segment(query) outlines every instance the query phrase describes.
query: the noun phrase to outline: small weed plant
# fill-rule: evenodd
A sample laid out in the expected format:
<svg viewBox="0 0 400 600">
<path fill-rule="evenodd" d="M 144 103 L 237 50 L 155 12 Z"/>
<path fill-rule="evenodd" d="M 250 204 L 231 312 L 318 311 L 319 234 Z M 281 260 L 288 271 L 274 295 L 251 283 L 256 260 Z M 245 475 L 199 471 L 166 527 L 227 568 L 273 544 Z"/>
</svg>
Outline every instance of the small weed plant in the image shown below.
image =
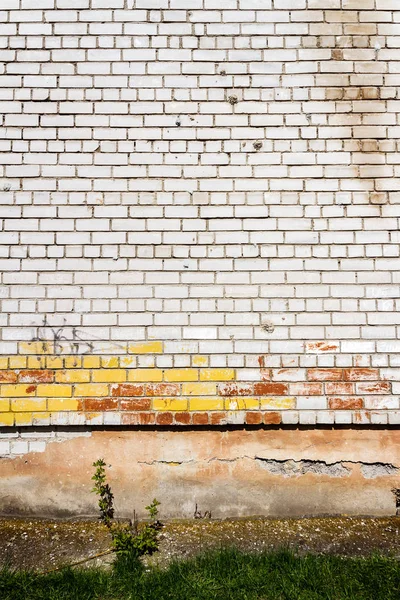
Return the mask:
<svg viewBox="0 0 400 600">
<path fill-rule="evenodd" d="M 106 479 L 106 462 L 101 458 L 92 464 L 96 471 L 92 478 L 94 482 L 93 492 L 99 496 L 98 504 L 100 513 L 99 518 L 102 523 L 107 527 L 111 535 L 113 548 L 119 558 L 123 557 L 133 559 L 139 558 L 140 556 L 152 554 L 158 550 L 159 544 L 159 534 L 163 524 L 158 519 L 158 507 L 160 504 L 155 498 L 150 505 L 145 507 L 149 516 L 149 522 L 139 525 L 135 512 L 133 520 L 126 523 L 120 522 L 115 519 L 114 497 L 111 488 Z"/>
</svg>

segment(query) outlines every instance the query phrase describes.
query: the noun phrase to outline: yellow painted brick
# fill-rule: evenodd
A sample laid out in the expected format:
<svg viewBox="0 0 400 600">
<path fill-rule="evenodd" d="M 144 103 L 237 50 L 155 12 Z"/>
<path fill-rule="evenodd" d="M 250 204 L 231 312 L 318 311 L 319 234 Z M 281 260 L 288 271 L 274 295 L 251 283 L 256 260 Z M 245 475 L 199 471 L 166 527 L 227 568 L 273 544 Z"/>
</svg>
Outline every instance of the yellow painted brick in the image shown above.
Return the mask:
<svg viewBox="0 0 400 600">
<path fill-rule="evenodd" d="M 129 345 L 129 353 L 134 354 L 144 354 L 163 353 L 163 343 L 160 341 L 151 341 L 149 342 L 135 343 Z"/>
<path fill-rule="evenodd" d="M 259 405 L 260 403 L 258 398 L 248 397 L 231 397 L 229 398 L 225 398 L 224 402 L 225 404 L 225 409 L 230 411 L 241 410 L 255 410 L 259 409 Z"/>
<path fill-rule="evenodd" d="M 88 369 L 95 368 L 100 368 L 100 356 L 92 355 L 88 355 L 83 357 L 83 367 Z"/>
<path fill-rule="evenodd" d="M 32 398 L 28 399 L 24 398 L 13 398 L 11 401 L 11 407 L 12 411 L 17 412 L 45 411 L 47 406 L 47 402 L 45 398 Z"/>
<path fill-rule="evenodd" d="M 56 371 L 55 377 L 55 381 L 59 383 L 83 383 L 90 382 L 90 378 L 91 372 L 90 370 L 78 369 L 70 369 L 66 370 L 62 370 Z"/>
<path fill-rule="evenodd" d="M 54 353 L 54 343 L 47 341 L 40 342 L 36 341 L 34 342 L 19 342 L 19 353 L 22 354 L 48 355 Z"/>
<path fill-rule="evenodd" d="M 125 382 L 127 377 L 126 370 L 118 369 L 109 369 L 111 370 L 103 369 L 97 369 L 92 371 L 92 382 L 109 382 L 113 383 L 118 382 Z"/>
<path fill-rule="evenodd" d="M 109 393 L 109 386 L 105 383 L 86 383 L 82 384 L 75 384 L 74 389 L 74 397 L 81 397 L 88 396 L 86 397 L 103 396 L 107 396 Z"/>
<path fill-rule="evenodd" d="M 70 398 L 48 398 L 48 411 L 75 411 L 79 409 L 79 404 L 78 400 Z"/>
<path fill-rule="evenodd" d="M 296 399 L 292 397 L 261 397 L 261 410 L 276 409 L 288 409 L 295 408 Z"/>
<path fill-rule="evenodd" d="M 162 370 L 158 369 L 136 369 L 128 371 L 128 381 L 133 382 L 155 382 L 162 381 L 163 374 Z"/>
<path fill-rule="evenodd" d="M 197 367 L 201 367 L 209 365 L 208 364 L 209 360 L 207 356 L 203 356 L 197 355 L 198 356 L 193 356 L 192 361 L 192 365 Z"/>
<path fill-rule="evenodd" d="M 235 377 L 235 370 L 227 368 L 228 369 L 222 369 L 224 368 L 218 369 L 200 369 L 200 381 L 218 381 L 233 380 Z"/>
<path fill-rule="evenodd" d="M 123 367 L 131 368 L 136 366 L 137 362 L 137 360 L 135 356 L 122 356 L 124 357 L 120 357 L 120 365 L 121 369 Z"/>
<path fill-rule="evenodd" d="M 50 413 L 48 412 L 40 412 L 36 413 L 33 413 L 32 418 L 32 425 L 49 425 L 50 423 Z"/>
<path fill-rule="evenodd" d="M 198 381 L 198 369 L 182 368 L 184 369 L 169 369 L 164 371 L 164 377 L 165 381 L 172 382 L 183 382 Z"/>
<path fill-rule="evenodd" d="M 37 392 L 38 396 L 49 397 L 72 397 L 72 386 L 63 384 L 39 384 L 37 387 Z"/>
<path fill-rule="evenodd" d="M 15 417 L 14 413 L 8 412 L 4 413 L 0 413 L 0 426 L 12 426 L 14 423 L 14 417 Z"/>
<path fill-rule="evenodd" d="M 185 395 L 196 396 L 204 396 L 215 395 L 217 391 L 216 388 L 217 387 L 216 383 L 208 382 L 195 382 L 191 383 L 183 383 L 182 388 L 182 395 L 187 396 Z"/>
<path fill-rule="evenodd" d="M 36 396 L 36 385 L 28 384 L 23 384 L 9 385 L 5 384 L 0 386 L 0 395 L 4 397 L 17 397 Z"/>
<path fill-rule="evenodd" d="M 152 404 L 153 410 L 162 411 L 186 411 L 188 404 L 187 399 L 173 398 L 166 398 L 153 398 Z"/>
<path fill-rule="evenodd" d="M 7 398 L 0 398 L 0 412 L 8 412 L 10 409 L 10 400 Z"/>
<path fill-rule="evenodd" d="M 48 357 L 42 356 L 28 356 L 27 359 L 27 367 L 30 369 L 41 369 L 45 368 L 46 362 L 46 358 Z"/>
<path fill-rule="evenodd" d="M 10 368 L 22 368 L 26 365 L 26 361 L 25 357 L 13 356 L 8 359 L 7 357 L 0 357 L 0 369 L 4 370 L 8 368 L 8 365 L 10 365 Z M 18 359 L 22 359 L 23 358 L 24 362 L 23 366 L 22 363 L 20 366 Z M 17 359 L 16 361 L 16 365 L 15 367 L 12 363 L 13 359 Z"/>
<path fill-rule="evenodd" d="M 219 410 L 223 410 L 224 402 L 223 398 L 215 397 L 214 398 L 210 397 L 189 397 L 189 411 L 198 411 Z"/>
<path fill-rule="evenodd" d="M 110 356 L 106 357 L 101 357 L 101 367 L 104 368 L 118 368 L 119 366 L 119 357 L 117 356 Z"/>
<path fill-rule="evenodd" d="M 59 356 L 50 356 L 46 357 L 46 367 L 50 369 L 62 369 L 64 365 L 63 358 Z"/>
<path fill-rule="evenodd" d="M 15 425 L 18 426 L 24 426 L 31 425 L 33 420 L 33 415 L 30 411 L 25 413 L 15 413 Z"/>
<path fill-rule="evenodd" d="M 65 356 L 64 359 L 64 366 L 66 369 L 73 368 L 71 369 L 83 367 L 82 366 L 82 357 L 73 355 L 74 356 Z"/>
</svg>

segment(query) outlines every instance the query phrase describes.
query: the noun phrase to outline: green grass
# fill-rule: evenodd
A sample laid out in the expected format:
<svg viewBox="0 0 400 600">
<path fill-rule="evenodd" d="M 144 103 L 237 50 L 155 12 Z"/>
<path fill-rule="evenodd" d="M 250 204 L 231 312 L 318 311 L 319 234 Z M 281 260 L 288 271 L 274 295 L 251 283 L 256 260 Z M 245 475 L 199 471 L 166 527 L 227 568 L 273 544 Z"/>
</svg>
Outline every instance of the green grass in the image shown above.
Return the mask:
<svg viewBox="0 0 400 600">
<path fill-rule="evenodd" d="M 400 564 L 396 559 L 377 556 L 366 558 L 348 558 L 310 555 L 301 557 L 286 551 L 276 553 L 248 554 L 231 549 L 206 554 L 193 559 L 174 563 L 164 570 L 152 568 L 147 570 L 133 561 L 119 561 L 111 572 L 101 569 L 68 569 L 42 576 L 31 572 L 4 570 L 0 572 L 0 600 L 6 600 L 168 600 L 374 600 L 400 600 Z"/>
</svg>

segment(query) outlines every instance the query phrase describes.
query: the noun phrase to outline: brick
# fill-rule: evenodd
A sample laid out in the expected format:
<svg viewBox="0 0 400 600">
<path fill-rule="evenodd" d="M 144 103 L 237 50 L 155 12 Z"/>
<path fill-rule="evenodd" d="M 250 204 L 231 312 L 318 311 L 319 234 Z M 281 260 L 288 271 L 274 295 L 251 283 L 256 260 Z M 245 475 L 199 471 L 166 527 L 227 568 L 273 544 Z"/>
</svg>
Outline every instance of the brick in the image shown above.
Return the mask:
<svg viewBox="0 0 400 600">
<path fill-rule="evenodd" d="M 178 396 L 180 393 L 180 384 L 174 384 L 162 383 L 160 384 L 152 384 L 146 385 L 145 389 L 146 395 L 151 396 Z"/>
<path fill-rule="evenodd" d="M 54 381 L 54 372 L 49 370 L 31 370 L 25 371 L 20 372 L 18 376 L 18 381 L 21 383 L 50 383 Z"/>
<path fill-rule="evenodd" d="M 232 369 L 200 369 L 200 381 L 217 381 L 230 380 L 234 379 L 235 375 L 235 371 Z"/>
<path fill-rule="evenodd" d="M 289 388 L 288 384 L 282 383 L 268 383 L 265 382 L 261 383 L 254 383 L 254 394 L 262 396 L 269 396 L 273 395 L 278 396 L 283 396 L 287 394 Z"/>
<path fill-rule="evenodd" d="M 170 398 L 165 397 L 161 398 L 153 398 L 152 402 L 153 410 L 159 411 L 163 411 L 167 410 L 172 411 L 186 411 L 188 407 L 188 402 L 186 399 L 174 398 Z"/>
<path fill-rule="evenodd" d="M 341 395 L 354 394 L 355 390 L 355 385 L 351 383 L 341 382 L 337 382 L 333 383 L 325 383 L 325 390 L 326 394 L 331 395 Z"/>
<path fill-rule="evenodd" d="M 116 410 L 119 405 L 119 400 L 115 398 L 85 398 L 81 400 L 83 401 L 84 407 L 86 411 L 96 411 L 94 412 L 103 411 Z"/>
<path fill-rule="evenodd" d="M 222 398 L 200 397 L 191 397 L 187 400 L 189 400 L 189 411 L 203 411 L 224 410 L 224 401 Z"/>
<path fill-rule="evenodd" d="M 361 383 L 356 383 L 356 389 L 358 394 L 391 394 L 391 383 L 384 381 L 377 381 L 379 382 Z"/>
<path fill-rule="evenodd" d="M 264 413 L 264 424 L 277 425 L 281 424 L 282 419 L 280 413 L 276 412 L 268 412 Z"/>
<path fill-rule="evenodd" d="M 192 369 L 186 368 L 188 369 L 170 369 L 165 371 L 164 376 L 165 381 L 172 382 L 181 382 L 198 381 L 198 372 L 196 369 Z"/>
<path fill-rule="evenodd" d="M 336 368 L 331 369 L 327 368 L 328 369 L 308 369 L 307 374 L 309 381 L 340 381 L 343 377 L 343 369 L 334 369 Z"/>
<path fill-rule="evenodd" d="M 262 413 L 258 412 L 254 412 L 248 411 L 245 416 L 246 424 L 251 425 L 258 425 L 262 423 L 263 422 Z"/>
<path fill-rule="evenodd" d="M 379 373 L 378 369 L 364 368 L 356 368 L 352 369 L 344 369 L 344 381 L 373 381 L 379 379 Z"/>
<path fill-rule="evenodd" d="M 318 383 L 289 383 L 289 393 L 295 395 L 307 396 L 310 395 L 317 395 L 317 396 L 322 394 L 322 384 Z"/>
<path fill-rule="evenodd" d="M 120 409 L 123 411 L 134 411 L 136 410 L 141 411 L 145 411 L 151 409 L 151 400 L 144 398 L 138 399 L 121 399 L 120 404 Z"/>
<path fill-rule="evenodd" d="M 76 399 L 68 398 L 63 398 L 59 397 L 57 398 L 48 398 L 47 402 L 47 406 L 49 411 L 77 411 L 79 408 L 79 403 Z"/>
<path fill-rule="evenodd" d="M 126 397 L 145 396 L 146 394 L 145 390 L 145 386 L 141 384 L 123 384 L 117 385 L 111 385 L 111 393 L 113 397 Z"/>
<path fill-rule="evenodd" d="M 123 425 L 154 425 L 156 421 L 156 416 L 154 413 L 144 412 L 138 412 L 136 413 L 128 413 L 122 414 L 122 418 L 121 423 Z"/>
<path fill-rule="evenodd" d="M 344 397 L 342 398 L 339 397 L 335 398 L 330 398 L 328 401 L 328 405 L 330 409 L 335 410 L 355 410 L 363 408 L 364 404 L 363 402 L 363 398 L 359 397 Z"/>
<path fill-rule="evenodd" d="M 17 374 L 12 371 L 1 370 L 0 373 L 0 382 L 3 383 L 16 383 L 18 379 Z"/>
</svg>

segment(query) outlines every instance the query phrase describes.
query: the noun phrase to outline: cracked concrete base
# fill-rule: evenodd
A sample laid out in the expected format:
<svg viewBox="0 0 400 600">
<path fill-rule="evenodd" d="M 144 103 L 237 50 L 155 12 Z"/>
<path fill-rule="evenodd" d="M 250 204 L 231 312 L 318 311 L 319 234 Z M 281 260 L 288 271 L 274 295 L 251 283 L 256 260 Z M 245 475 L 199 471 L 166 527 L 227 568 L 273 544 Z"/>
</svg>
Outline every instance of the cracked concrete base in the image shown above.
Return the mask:
<svg viewBox="0 0 400 600">
<path fill-rule="evenodd" d="M 116 506 L 120 516 L 131 517 L 135 508 L 140 517 L 144 515 L 143 507 L 155 497 L 162 502 L 162 518 L 192 518 L 196 509 L 202 513 L 209 510 L 214 518 L 238 517 L 259 515 L 273 517 L 294 517 L 306 515 L 361 515 L 388 516 L 396 514 L 396 503 L 392 489 L 400 489 L 400 431 L 393 429 L 284 429 L 169 430 L 93 430 L 87 435 L 64 436 L 62 443 L 48 442 L 42 452 L 32 451 L 17 457 L 0 459 L 1 494 L 0 499 L 0 515 L 56 517 L 88 517 L 97 515 L 96 499 L 90 491 L 92 487 L 93 462 L 102 456 L 109 465 L 109 480 L 116 499 Z"/>
</svg>

